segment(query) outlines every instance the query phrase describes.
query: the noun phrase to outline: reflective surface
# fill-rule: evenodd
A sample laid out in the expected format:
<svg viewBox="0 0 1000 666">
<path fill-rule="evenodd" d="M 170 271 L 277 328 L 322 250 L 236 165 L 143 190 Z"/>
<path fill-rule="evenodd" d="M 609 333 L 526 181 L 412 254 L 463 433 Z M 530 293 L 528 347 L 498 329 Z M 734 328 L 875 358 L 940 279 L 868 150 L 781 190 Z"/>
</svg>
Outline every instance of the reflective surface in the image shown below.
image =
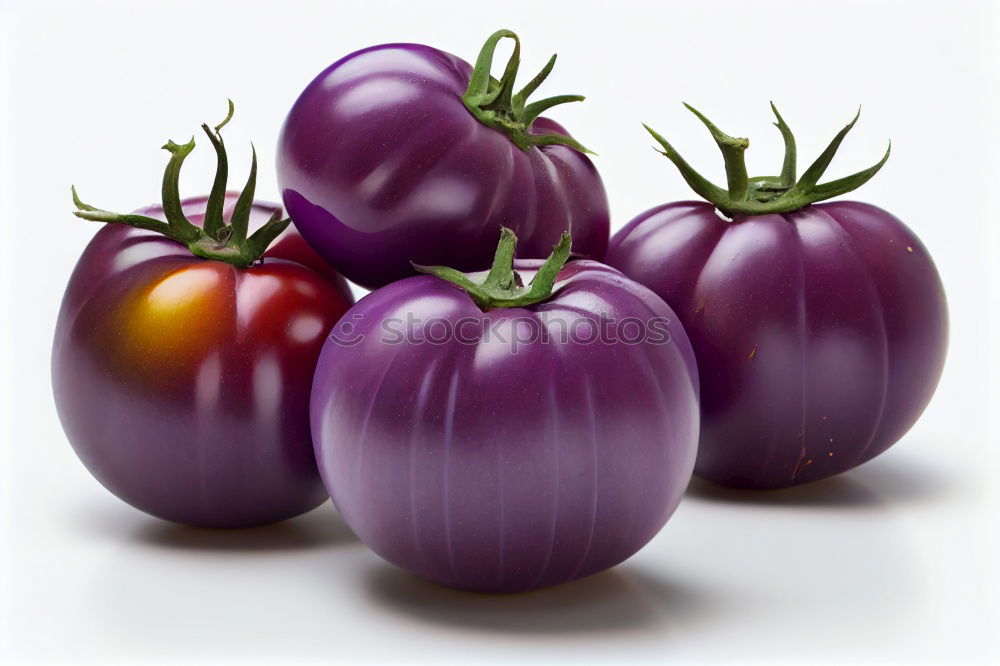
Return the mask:
<svg viewBox="0 0 1000 666">
<path fill-rule="evenodd" d="M 101 227 L 81 258 L 68 285 L 58 320 L 53 351 L 52 379 L 59 415 L 70 442 L 91 473 L 112 492 L 138 508 L 167 520 L 203 526 L 230 527 L 261 524 L 289 518 L 319 505 L 326 497 L 313 460 L 308 420 L 308 398 L 315 363 L 327 332 L 351 303 L 345 282 L 322 267 L 294 231 L 282 237 L 257 265 L 241 270 L 224 263 L 194 258 L 185 247 L 156 234 L 119 225 Z M 205 201 L 200 198 L 185 201 L 185 210 L 192 222 L 200 224 Z M 272 204 L 256 204 L 250 225 L 261 225 L 276 208 Z M 159 207 L 139 211 L 148 216 L 163 217 Z M 332 282 L 305 266 L 312 263 L 325 272 Z M 236 195 L 227 198 L 227 219 Z"/>
<path fill-rule="evenodd" d="M 931 398 L 942 370 L 947 343 L 947 314 L 944 292 L 933 262 L 918 238 L 891 214 L 868 204 L 840 201 L 814 205 L 792 214 L 759 216 L 727 222 L 706 202 L 679 202 L 643 212 L 612 239 L 607 261 L 664 298 L 675 309 L 691 339 L 698 360 L 702 386 L 702 430 L 696 474 L 736 487 L 782 487 L 815 480 L 845 471 L 882 453 L 910 428 Z"/>
<path fill-rule="evenodd" d="M 432 276 L 413 277 L 388 286 L 364 298 L 340 321 L 321 355 L 313 390 L 312 421 L 318 464 L 335 503 L 352 530 L 380 556 L 428 580 L 450 586 L 490 592 L 514 592 L 561 583 L 601 571 L 631 556 L 657 533 L 675 509 L 692 473 L 698 429 L 696 368 L 688 340 L 669 308 L 648 290 L 596 261 L 575 261 L 561 270 L 558 291 L 550 300 L 524 308 L 499 308 L 483 313 L 463 290 Z M 663 344 L 603 342 L 586 333 L 603 316 L 614 322 L 666 318 L 671 339 Z M 542 262 L 530 259 L 515 263 L 526 284 Z M 550 333 L 547 343 L 531 336 L 543 329 Z"/>
<path fill-rule="evenodd" d="M 301 233 L 318 252 L 349 279 L 371 289 L 413 274 L 410 262 L 476 271 L 490 264 L 500 226 L 511 227 L 519 237 L 519 257 L 544 259 L 565 229 L 572 233 L 575 253 L 588 258 L 603 259 L 609 232 L 609 210 L 602 182 L 589 158 L 573 149 L 557 145 L 521 151 L 504 135 L 479 123 L 461 102 L 472 68 L 463 60 L 432 48 L 411 43 L 372 47 L 349 55 L 326 69 L 306 88 L 288 114 L 279 139 L 277 169 L 285 206 Z M 568 133 L 554 121 L 539 117 L 531 130 L 537 133 Z"/>
</svg>

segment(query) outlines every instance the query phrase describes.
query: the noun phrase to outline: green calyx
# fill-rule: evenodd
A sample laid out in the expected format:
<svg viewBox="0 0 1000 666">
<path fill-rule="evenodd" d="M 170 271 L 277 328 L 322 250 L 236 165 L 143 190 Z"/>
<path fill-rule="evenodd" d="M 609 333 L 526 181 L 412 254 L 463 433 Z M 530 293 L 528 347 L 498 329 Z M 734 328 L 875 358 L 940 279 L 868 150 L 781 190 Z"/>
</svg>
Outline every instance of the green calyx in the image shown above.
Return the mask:
<svg viewBox="0 0 1000 666">
<path fill-rule="evenodd" d="M 276 211 L 266 223 L 248 237 L 249 218 L 254 198 L 257 166 L 256 154 L 254 149 L 249 179 L 237 200 L 228 225 L 223 218 L 228 176 L 228 161 L 220 130 L 233 118 L 234 104 L 230 100 L 227 117 L 213 128 L 203 123 L 202 128 L 215 149 L 217 160 L 215 179 L 207 202 L 203 226 L 199 228 L 188 220 L 183 211 L 179 189 L 179 175 L 183 162 L 195 147 L 194 138 L 182 145 L 169 141 L 163 146 L 171 155 L 163 176 L 162 189 L 162 206 L 167 222 L 142 215 L 113 213 L 85 204 L 79 199 L 75 187 L 71 187 L 76 216 L 86 220 L 108 223 L 118 223 L 157 232 L 186 246 L 194 255 L 207 259 L 227 262 L 239 268 L 245 268 L 259 260 L 273 240 L 287 228 L 291 219 L 280 219 L 280 211 Z"/>
<path fill-rule="evenodd" d="M 571 238 L 568 232 L 563 233 L 560 240 L 528 286 L 524 285 L 519 274 L 512 268 L 517 240 L 512 229 L 503 226 L 491 269 L 482 283 L 473 282 L 467 275 L 455 269 L 443 266 L 424 266 L 412 264 L 417 271 L 443 279 L 464 289 L 483 311 L 499 308 L 523 307 L 544 301 L 551 297 L 557 276 L 570 256 Z"/>
<path fill-rule="evenodd" d="M 551 72 L 556 60 L 556 55 L 552 56 L 542 71 L 529 82 L 519 92 L 514 93 L 514 83 L 520 62 L 520 41 L 516 34 L 508 30 L 499 30 L 489 37 L 479 54 L 462 101 L 471 113 L 483 124 L 503 133 L 522 150 L 529 150 L 532 146 L 565 145 L 583 153 L 591 152 L 574 139 L 558 134 L 534 134 L 529 131 L 536 118 L 551 107 L 568 102 L 584 101 L 584 97 L 577 95 L 560 95 L 526 104 L 527 99 L 541 84 Z M 514 49 L 500 80 L 493 78 L 490 73 L 496 47 L 502 38 L 511 38 L 514 42 Z"/>
<path fill-rule="evenodd" d="M 793 212 L 813 203 L 831 198 L 856 189 L 872 178 L 886 162 L 891 150 L 891 141 L 883 158 L 874 166 L 846 177 L 824 183 L 818 182 L 829 165 L 844 138 L 857 121 L 860 111 L 849 124 L 842 129 L 810 167 L 796 181 L 796 146 L 794 136 L 772 102 L 771 107 L 777 120 L 774 124 L 783 136 L 785 153 L 780 175 L 774 176 L 748 178 L 744 157 L 749 141 L 744 138 L 734 138 L 722 132 L 701 113 L 689 105 L 684 105 L 701 120 L 711 133 L 722 153 L 727 174 L 727 187 L 722 189 L 696 172 L 664 138 L 648 126 L 643 126 L 664 149 L 660 152 L 673 162 L 692 189 L 728 217 L 745 216 Z"/>
</svg>

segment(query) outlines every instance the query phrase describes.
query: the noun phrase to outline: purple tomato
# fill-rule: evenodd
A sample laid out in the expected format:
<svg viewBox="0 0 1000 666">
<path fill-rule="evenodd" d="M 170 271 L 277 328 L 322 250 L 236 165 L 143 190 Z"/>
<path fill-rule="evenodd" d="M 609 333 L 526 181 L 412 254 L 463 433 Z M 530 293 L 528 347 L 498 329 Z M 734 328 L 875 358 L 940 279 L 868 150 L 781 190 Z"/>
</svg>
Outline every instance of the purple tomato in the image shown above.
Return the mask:
<svg viewBox="0 0 1000 666">
<path fill-rule="evenodd" d="M 454 587 L 487 592 L 517 592 L 578 579 L 616 565 L 636 552 L 659 531 L 679 503 L 693 468 L 698 433 L 697 372 L 688 339 L 669 307 L 655 294 L 601 263 L 582 259 L 562 266 L 570 252 L 567 234 L 548 260 L 513 260 L 514 235 L 506 228 L 491 272 L 466 274 L 442 266 L 421 269 L 432 274 L 407 278 L 372 293 L 352 308 L 335 328 L 321 355 L 313 388 L 311 411 L 314 442 L 320 471 L 338 509 L 355 533 L 380 556 L 427 580 Z"/>
<path fill-rule="evenodd" d="M 209 135 L 219 150 L 221 175 L 211 196 L 180 200 L 175 187 L 180 163 L 193 146 L 168 145 L 174 155 L 165 178 L 164 205 L 143 208 L 130 215 L 116 215 L 78 203 L 80 217 L 105 222 L 82 255 L 71 278 L 57 320 L 52 363 L 52 377 L 57 410 L 70 443 L 92 474 L 114 494 L 137 508 L 167 520 L 209 527 L 241 527 L 283 520 L 314 508 L 327 498 L 312 453 L 307 404 L 315 365 L 326 335 L 352 301 L 345 281 L 326 267 L 280 215 L 280 206 L 253 201 L 253 181 L 242 194 L 225 192 L 225 156 L 218 130 Z"/>
<path fill-rule="evenodd" d="M 544 258 L 565 230 L 572 233 L 576 255 L 601 260 L 606 250 L 609 231 L 608 205 L 601 179 L 582 147 L 559 124 L 538 115 L 558 103 L 583 100 L 580 96 L 564 95 L 527 103 L 527 99 L 552 69 L 555 55 L 540 74 L 517 93 L 512 89 L 519 62 L 519 43 L 516 34 L 502 29 L 488 39 L 474 68 L 456 56 L 419 44 L 390 44 L 371 47 L 346 56 L 321 72 L 297 99 L 284 124 L 278 144 L 277 172 L 285 205 L 298 230 L 327 261 L 354 282 L 372 289 L 413 274 L 411 261 L 424 264 L 448 263 L 461 270 L 476 270 L 489 263 L 501 225 L 517 231 L 522 257 Z M 497 43 L 505 37 L 514 40 L 514 52 L 500 81 L 490 77 L 490 68 Z"/>
<path fill-rule="evenodd" d="M 905 434 L 928 404 L 942 371 L 947 343 L 947 308 L 941 281 L 925 246 L 897 217 L 870 204 L 846 201 L 815 203 L 859 187 L 879 170 L 887 158 L 863 172 L 821 185 L 818 181 L 853 122 L 841 131 L 823 154 L 796 182 L 794 138 L 775 108 L 778 127 L 786 141 L 786 156 L 781 176 L 748 179 L 742 162 L 747 140 L 727 136 L 701 116 L 724 152 L 729 188 L 718 187 L 697 174 L 660 135 L 650 131 L 695 190 L 710 202 L 674 202 L 641 213 L 612 239 L 607 262 L 663 297 L 675 310 L 691 339 L 700 369 L 702 424 L 696 474 L 719 483 L 742 488 L 778 488 L 820 479 L 848 470 L 882 453 Z"/>
</svg>

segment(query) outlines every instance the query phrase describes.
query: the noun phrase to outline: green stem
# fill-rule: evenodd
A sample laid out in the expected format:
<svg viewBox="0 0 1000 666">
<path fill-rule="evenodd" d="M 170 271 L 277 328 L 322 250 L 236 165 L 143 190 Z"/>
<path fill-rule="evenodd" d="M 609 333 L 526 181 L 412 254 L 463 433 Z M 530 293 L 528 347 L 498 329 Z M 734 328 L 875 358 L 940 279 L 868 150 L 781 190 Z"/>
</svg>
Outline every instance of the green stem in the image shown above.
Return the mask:
<svg viewBox="0 0 1000 666">
<path fill-rule="evenodd" d="M 560 134 L 534 134 L 530 130 L 537 117 L 546 110 L 556 105 L 571 102 L 583 101 L 584 97 L 577 95 L 559 95 L 526 105 L 527 99 L 541 84 L 552 70 L 556 59 L 554 54 L 541 72 L 518 92 L 514 94 L 514 84 L 520 63 L 520 41 L 516 34 L 509 30 L 499 30 L 488 38 L 478 56 L 462 101 L 475 118 L 485 125 L 503 133 L 516 145 L 523 150 L 549 145 L 564 145 L 584 153 L 591 152 L 574 139 Z M 500 41 L 505 38 L 514 40 L 514 49 L 501 78 L 497 81 L 490 74 L 496 49 Z"/>
<path fill-rule="evenodd" d="M 780 175 L 778 179 L 778 186 L 789 189 L 795 184 L 797 167 L 797 152 L 795 139 L 793 134 L 778 111 L 775 104 L 771 101 L 771 107 L 777 121 L 774 125 L 777 127 L 783 138 L 785 149 L 785 153 Z"/>
<path fill-rule="evenodd" d="M 188 247 L 192 254 L 206 259 L 223 261 L 240 268 L 250 266 L 261 258 L 273 240 L 285 230 L 290 223 L 290 219 L 281 219 L 279 211 L 248 238 L 247 233 L 255 189 L 257 166 L 255 150 L 249 178 L 238 198 L 229 225 L 224 222 L 222 213 L 225 201 L 228 161 L 220 130 L 231 120 L 234 108 L 230 100 L 228 116 L 211 131 L 206 124 L 202 126 L 216 151 L 217 161 L 216 176 L 207 202 L 204 227 L 200 228 L 190 222 L 184 214 L 179 189 L 179 174 L 184 161 L 195 147 L 194 138 L 182 146 L 170 141 L 163 147 L 172 154 L 163 176 L 162 191 L 162 206 L 167 222 L 137 214 L 121 214 L 103 210 L 84 203 L 79 199 L 75 187 L 71 187 L 76 216 L 90 221 L 123 224 L 159 233 Z"/>
<path fill-rule="evenodd" d="M 543 69 L 527 84 L 514 96 L 513 101 L 517 108 L 524 109 L 526 101 L 544 81 L 552 71 L 558 56 L 553 54 Z"/>
<path fill-rule="evenodd" d="M 482 283 L 476 283 L 465 274 L 450 267 L 413 265 L 417 271 L 440 278 L 464 289 L 483 311 L 499 308 L 524 307 L 547 300 L 551 297 L 559 273 L 570 256 L 571 238 L 568 232 L 563 233 L 560 240 L 528 286 L 524 286 L 519 275 L 513 268 L 517 239 L 513 231 L 503 227 L 491 269 Z"/>
<path fill-rule="evenodd" d="M 799 183 L 806 187 L 810 188 L 816 185 L 826 170 L 847 134 L 853 127 L 857 121 L 860 115 L 860 106 L 855 116 L 834 138 L 823 152 L 806 170 L 799 179 Z"/>
<path fill-rule="evenodd" d="M 745 164 L 744 153 L 749 146 L 748 139 L 731 137 L 720 130 L 706 117 L 688 103 L 683 105 L 703 122 L 713 137 L 722 153 L 726 169 L 728 189 L 728 196 L 732 199 L 740 199 L 745 197 L 749 186 L 749 180 Z"/>
<path fill-rule="evenodd" d="M 206 206 L 203 228 L 205 234 L 217 240 L 221 240 L 220 233 L 225 225 L 223 217 L 223 211 L 228 178 L 228 160 L 220 130 L 233 118 L 234 106 L 232 100 L 228 100 L 228 113 L 225 119 L 214 127 L 214 131 L 203 123 L 202 128 L 212 144 L 217 156 L 217 165 L 215 179 Z"/>
<path fill-rule="evenodd" d="M 785 144 L 785 154 L 780 175 L 748 178 L 743 154 L 750 143 L 745 139 L 734 138 L 724 133 L 693 107 L 685 104 L 707 127 L 724 155 L 728 188 L 722 188 L 707 180 L 685 161 L 668 141 L 649 127 L 644 126 L 662 148 L 662 153 L 675 164 L 682 176 L 693 190 L 730 218 L 765 214 L 794 212 L 806 206 L 856 189 L 872 178 L 886 162 L 891 150 L 891 141 L 885 154 L 877 164 L 849 176 L 822 184 L 818 182 L 829 165 L 844 139 L 858 119 L 858 115 L 838 133 L 816 161 L 796 180 L 796 146 L 794 136 L 772 102 L 772 109 L 777 120 L 775 125 L 781 133 Z"/>
<path fill-rule="evenodd" d="M 189 242 L 197 239 L 199 231 L 186 217 L 182 209 L 179 191 L 179 174 L 184 161 L 196 145 L 193 137 L 187 144 L 179 145 L 169 140 L 162 148 L 171 153 L 171 157 L 165 170 L 162 183 L 162 200 L 164 213 L 175 237 L 185 242 Z"/>
</svg>

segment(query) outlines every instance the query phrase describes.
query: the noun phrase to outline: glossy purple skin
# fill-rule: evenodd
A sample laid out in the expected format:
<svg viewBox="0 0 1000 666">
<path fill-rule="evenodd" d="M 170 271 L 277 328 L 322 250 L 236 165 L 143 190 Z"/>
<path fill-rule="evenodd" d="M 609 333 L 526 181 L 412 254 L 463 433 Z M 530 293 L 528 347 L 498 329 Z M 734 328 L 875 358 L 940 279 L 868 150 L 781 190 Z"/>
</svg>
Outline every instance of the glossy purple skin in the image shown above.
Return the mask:
<svg viewBox="0 0 1000 666">
<path fill-rule="evenodd" d="M 417 276 L 400 281 L 364 297 L 340 322 L 322 352 L 313 389 L 311 411 L 314 443 L 321 474 L 338 509 L 355 533 L 381 557 L 431 582 L 474 591 L 512 593 L 561 583 L 599 572 L 628 558 L 656 535 L 676 508 L 693 470 L 698 432 L 697 371 L 689 342 L 669 307 L 651 292 L 598 262 L 583 260 L 569 263 L 561 272 L 562 287 L 550 300 L 525 308 L 480 310 L 463 290 L 432 276 Z M 547 316 L 551 332 L 578 320 L 594 322 L 602 313 L 620 319 L 662 317 L 669 320 L 669 343 L 587 343 L 587 334 L 512 347 L 497 338 Z M 430 322 L 486 322 L 495 325 L 489 342 L 474 323 L 460 330 L 462 337 L 441 343 L 442 324 Z M 527 283 L 541 262 L 524 259 L 515 263 Z M 405 329 L 414 337 L 391 345 L 392 337 Z M 423 321 L 434 343 L 420 338 Z M 354 346 L 337 342 L 360 339 Z"/>
<path fill-rule="evenodd" d="M 302 235 L 333 266 L 354 282 L 371 289 L 414 274 L 410 263 L 451 266 L 469 272 L 490 264 L 501 225 L 517 232 L 519 257 L 546 258 L 564 230 L 571 231 L 576 256 L 602 260 L 609 236 L 608 203 L 600 177 L 588 157 L 566 146 L 556 145 L 522 151 L 503 134 L 481 124 L 460 101 L 469 81 L 471 65 L 453 55 L 418 44 L 387 44 L 358 51 L 329 66 L 302 92 L 284 123 L 278 145 L 277 173 L 285 206 Z M 541 117 L 533 124 L 533 133 L 567 133 L 559 124 Z"/>
<path fill-rule="evenodd" d="M 309 426 L 308 403 L 315 363 L 329 330 L 352 302 L 345 281 L 325 267 L 293 229 L 280 236 L 257 265 L 244 269 L 192 256 L 187 248 L 158 234 L 110 223 L 99 230 L 82 255 L 69 282 L 58 317 L 52 357 L 52 382 L 59 416 L 70 443 L 90 472 L 111 492 L 141 510 L 167 520 L 204 527 L 244 527 L 284 520 L 319 506 L 327 497 L 314 462 Z M 258 228 L 279 206 L 257 202 L 251 212 L 250 229 Z M 197 225 L 202 224 L 205 197 L 183 201 L 185 214 Z M 162 208 L 155 205 L 136 212 L 163 220 Z M 237 196 L 230 193 L 224 215 L 228 219 Z"/>
<path fill-rule="evenodd" d="M 809 482 L 843 472 L 879 455 L 903 436 L 928 404 L 941 374 L 947 346 L 947 312 L 944 291 L 933 262 L 918 238 L 899 220 L 884 210 L 864 203 L 841 201 L 813 205 L 793 213 L 724 220 L 709 203 L 680 201 L 649 210 L 636 218 L 612 238 L 607 261 L 664 298 L 675 310 L 690 337 L 699 365 L 702 393 L 702 424 L 696 474 L 721 484 L 745 488 L 776 488 Z"/>
</svg>

